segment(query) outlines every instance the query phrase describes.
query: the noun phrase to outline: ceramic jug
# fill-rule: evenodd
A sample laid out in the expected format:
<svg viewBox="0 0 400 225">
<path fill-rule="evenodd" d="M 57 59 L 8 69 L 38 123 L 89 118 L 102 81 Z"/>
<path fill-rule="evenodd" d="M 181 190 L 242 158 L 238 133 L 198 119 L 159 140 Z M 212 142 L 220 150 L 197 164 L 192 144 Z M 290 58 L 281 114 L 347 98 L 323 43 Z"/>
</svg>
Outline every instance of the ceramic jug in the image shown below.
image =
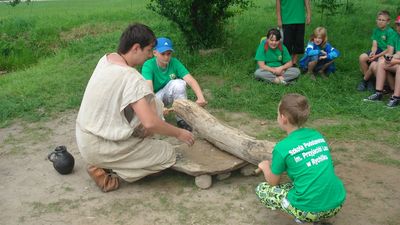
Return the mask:
<svg viewBox="0 0 400 225">
<path fill-rule="evenodd" d="M 72 172 L 74 165 L 74 159 L 72 155 L 68 152 L 65 146 L 59 146 L 55 148 L 55 150 L 48 155 L 48 159 L 52 162 L 55 169 L 55 170 L 61 174 L 68 174 Z"/>
</svg>

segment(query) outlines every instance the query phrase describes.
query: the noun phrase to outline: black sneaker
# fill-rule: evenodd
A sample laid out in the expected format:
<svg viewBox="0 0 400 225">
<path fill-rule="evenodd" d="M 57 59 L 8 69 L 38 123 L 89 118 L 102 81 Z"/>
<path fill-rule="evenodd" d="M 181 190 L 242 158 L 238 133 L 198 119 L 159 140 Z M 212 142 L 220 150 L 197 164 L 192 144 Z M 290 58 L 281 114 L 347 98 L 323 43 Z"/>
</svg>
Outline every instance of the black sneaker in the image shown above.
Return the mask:
<svg viewBox="0 0 400 225">
<path fill-rule="evenodd" d="M 368 97 L 363 99 L 365 101 L 371 101 L 375 102 L 380 101 L 382 100 L 383 94 L 381 93 L 375 93 L 373 94 Z"/>
<path fill-rule="evenodd" d="M 371 92 L 374 92 L 375 90 L 375 84 L 374 80 L 369 80 L 367 84 L 367 90 Z"/>
<path fill-rule="evenodd" d="M 192 127 L 185 122 L 184 120 L 179 120 L 181 121 L 177 121 L 177 126 L 180 128 L 185 129 L 191 132 L 192 132 Z"/>
<path fill-rule="evenodd" d="M 366 91 L 367 89 L 367 82 L 365 82 L 364 80 L 360 82 L 357 86 L 357 91 Z"/>
<path fill-rule="evenodd" d="M 400 103 L 400 99 L 398 98 L 391 97 L 388 103 L 387 102 L 387 107 L 392 108 L 393 108 L 399 105 Z"/>
</svg>

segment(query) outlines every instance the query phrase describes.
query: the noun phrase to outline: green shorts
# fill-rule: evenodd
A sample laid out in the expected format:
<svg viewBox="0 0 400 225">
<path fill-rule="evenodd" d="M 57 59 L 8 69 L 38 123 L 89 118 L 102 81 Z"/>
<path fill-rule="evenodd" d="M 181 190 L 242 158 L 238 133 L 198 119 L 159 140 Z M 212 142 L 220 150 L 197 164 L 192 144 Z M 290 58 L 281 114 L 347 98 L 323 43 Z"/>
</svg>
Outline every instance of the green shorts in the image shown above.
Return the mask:
<svg viewBox="0 0 400 225">
<path fill-rule="evenodd" d="M 255 190 L 258 197 L 263 205 L 268 208 L 274 210 L 279 209 L 293 216 L 297 220 L 303 222 L 317 222 L 335 216 L 340 210 L 342 206 L 339 206 L 333 209 L 325 211 L 319 212 L 308 212 L 297 209 L 293 206 L 289 202 L 286 197 L 289 191 L 293 187 L 292 183 L 281 184 L 276 186 L 271 186 L 265 182 L 258 184 Z"/>
</svg>

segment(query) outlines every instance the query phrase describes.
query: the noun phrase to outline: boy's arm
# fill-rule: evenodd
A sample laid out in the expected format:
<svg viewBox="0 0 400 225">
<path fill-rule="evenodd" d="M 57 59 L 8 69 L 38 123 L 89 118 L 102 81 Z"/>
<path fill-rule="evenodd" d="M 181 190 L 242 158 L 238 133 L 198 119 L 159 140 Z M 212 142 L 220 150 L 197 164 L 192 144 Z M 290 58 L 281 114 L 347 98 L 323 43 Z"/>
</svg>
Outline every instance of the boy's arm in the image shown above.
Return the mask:
<svg viewBox="0 0 400 225">
<path fill-rule="evenodd" d="M 338 57 L 339 57 L 340 53 L 338 50 L 330 45 L 325 49 L 325 50 L 327 58 L 327 59 L 332 60 Z"/>
<path fill-rule="evenodd" d="M 258 164 L 258 168 L 262 170 L 264 175 L 264 177 L 268 184 L 272 186 L 275 186 L 279 184 L 280 178 L 281 177 L 280 175 L 276 175 L 272 173 L 270 166 L 270 162 L 268 160 L 264 160 L 266 161 L 263 161 Z"/>
<path fill-rule="evenodd" d="M 307 13 L 306 18 L 306 23 L 308 26 L 311 22 L 311 10 L 310 1 L 308 0 L 304 0 L 305 5 L 306 9 L 306 15 Z"/>
<path fill-rule="evenodd" d="M 200 106 L 204 106 L 208 103 L 207 102 L 204 97 L 201 89 L 200 86 L 196 80 L 189 74 L 188 74 L 183 77 L 183 79 L 184 81 L 189 84 L 190 88 L 191 87 L 195 94 L 197 98 L 196 103 Z"/>
<path fill-rule="evenodd" d="M 282 28 L 282 24 L 281 11 L 281 4 L 280 0 L 276 0 L 276 9 L 277 23 L 278 27 Z"/>
<path fill-rule="evenodd" d="M 378 46 L 377 45 L 377 41 L 375 40 L 373 40 L 372 43 L 371 51 L 370 56 L 376 55 L 374 54 L 376 53 Z"/>
<path fill-rule="evenodd" d="M 285 64 L 281 66 L 283 70 L 287 70 L 289 68 L 293 66 L 293 64 L 291 60 L 285 63 Z"/>
<path fill-rule="evenodd" d="M 272 73 L 276 74 L 276 71 L 274 67 L 270 67 L 266 65 L 264 61 L 257 61 L 258 67 L 263 70 L 268 71 Z"/>
</svg>

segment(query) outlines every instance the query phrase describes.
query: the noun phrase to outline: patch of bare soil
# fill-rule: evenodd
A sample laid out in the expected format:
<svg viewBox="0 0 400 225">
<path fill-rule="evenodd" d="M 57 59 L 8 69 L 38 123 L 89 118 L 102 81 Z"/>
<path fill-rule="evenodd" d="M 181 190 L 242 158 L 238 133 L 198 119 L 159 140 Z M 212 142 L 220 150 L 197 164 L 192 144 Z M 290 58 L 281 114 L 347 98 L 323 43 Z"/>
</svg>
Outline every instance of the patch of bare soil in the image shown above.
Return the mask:
<svg viewBox="0 0 400 225">
<path fill-rule="evenodd" d="M 46 225 L 69 224 L 101 225 L 116 224 L 135 224 L 139 225 L 158 224 L 224 224 L 237 225 L 241 224 L 286 225 L 295 224 L 290 218 L 265 208 L 259 203 L 254 193 L 255 186 L 263 180 L 262 176 L 254 177 L 245 177 L 237 172 L 224 181 L 215 181 L 210 189 L 204 190 L 198 189 L 194 183 L 194 178 L 176 171 L 168 170 L 162 175 L 157 177 L 149 177 L 132 184 L 123 183 L 119 190 L 103 194 L 95 185 L 86 173 L 85 167 L 76 145 L 74 129 L 76 112 L 69 112 L 52 121 L 31 124 L 19 123 L 0 130 L 0 176 L 2 181 L 0 185 L 0 224 L 42 224 Z M 346 225 L 394 225 L 400 223 L 400 193 L 397 189 L 400 185 L 400 167 L 389 160 L 399 160 L 398 150 L 381 144 L 365 141 L 360 143 L 350 142 L 332 142 L 332 152 L 336 165 L 337 174 L 343 179 L 349 194 L 342 210 L 334 220 L 335 224 Z M 52 168 L 52 163 L 47 160 L 47 156 L 57 145 L 65 145 L 75 158 L 75 167 L 73 173 L 68 175 L 60 175 Z M 253 136 L 268 126 L 274 127 L 274 121 L 261 121 L 251 120 L 240 114 L 241 122 L 229 124 L 241 129 Z"/>
</svg>

